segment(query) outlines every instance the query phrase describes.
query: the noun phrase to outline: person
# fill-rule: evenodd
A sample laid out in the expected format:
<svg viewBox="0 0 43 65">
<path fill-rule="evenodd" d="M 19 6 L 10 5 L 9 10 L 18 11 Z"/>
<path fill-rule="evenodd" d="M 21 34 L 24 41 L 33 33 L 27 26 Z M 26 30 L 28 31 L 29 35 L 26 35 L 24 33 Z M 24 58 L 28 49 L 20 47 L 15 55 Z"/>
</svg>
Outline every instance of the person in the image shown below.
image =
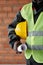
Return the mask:
<svg viewBox="0 0 43 65">
<path fill-rule="evenodd" d="M 36 45 L 40 44 L 41 45 L 42 44 L 43 46 L 43 36 L 38 37 L 40 36 L 34 36 L 34 42 L 33 42 L 33 38 L 32 38 L 28 36 L 27 35 L 27 39 L 25 40 L 22 39 L 17 35 L 16 34 L 14 31 L 14 28 L 16 28 L 16 25 L 19 23 L 25 21 L 23 22 L 28 21 L 28 26 L 29 30 L 27 31 L 31 31 L 30 32 L 34 30 L 35 31 L 41 31 L 39 30 L 43 31 L 43 0 L 32 0 L 32 3 L 31 3 L 24 5 L 22 9 L 20 10 L 19 11 L 11 24 L 9 24 L 8 28 L 9 32 L 8 35 L 10 39 L 9 43 L 10 43 L 11 46 L 14 50 L 14 46 L 17 52 L 15 53 L 20 53 L 20 54 L 22 53 L 17 51 L 17 47 L 22 44 L 21 40 L 24 42 L 22 43 L 26 42 L 28 44 L 26 45 L 33 43 L 31 44 L 35 43 L 33 44 Z M 28 49 L 24 54 L 25 54 L 26 60 L 26 64 L 29 65 L 43 65 L 43 55 L 42 52 L 43 54 L 43 49 L 41 50 L 34 50 L 32 54 L 31 55 L 31 50 Z M 33 57 L 32 55 L 33 53 Z M 32 39 L 32 42 L 31 41 Z M 42 46 L 42 48 L 43 48 L 43 47 Z"/>
</svg>

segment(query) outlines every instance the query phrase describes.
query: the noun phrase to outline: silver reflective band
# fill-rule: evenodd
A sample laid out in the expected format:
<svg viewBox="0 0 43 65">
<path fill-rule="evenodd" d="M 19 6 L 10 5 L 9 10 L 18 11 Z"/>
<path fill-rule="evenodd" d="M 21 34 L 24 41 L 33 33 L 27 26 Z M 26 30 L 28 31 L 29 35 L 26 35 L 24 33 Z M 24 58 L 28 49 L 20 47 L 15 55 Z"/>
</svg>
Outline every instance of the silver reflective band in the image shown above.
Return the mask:
<svg viewBox="0 0 43 65">
<path fill-rule="evenodd" d="M 33 50 L 43 50 L 43 45 L 31 45 L 33 46 L 28 45 L 28 49 Z"/>
<path fill-rule="evenodd" d="M 34 45 L 30 48 L 33 50 L 43 50 L 43 45 Z"/>
<path fill-rule="evenodd" d="M 43 31 L 31 31 L 33 32 L 29 32 L 28 35 L 29 36 L 43 36 Z"/>
</svg>

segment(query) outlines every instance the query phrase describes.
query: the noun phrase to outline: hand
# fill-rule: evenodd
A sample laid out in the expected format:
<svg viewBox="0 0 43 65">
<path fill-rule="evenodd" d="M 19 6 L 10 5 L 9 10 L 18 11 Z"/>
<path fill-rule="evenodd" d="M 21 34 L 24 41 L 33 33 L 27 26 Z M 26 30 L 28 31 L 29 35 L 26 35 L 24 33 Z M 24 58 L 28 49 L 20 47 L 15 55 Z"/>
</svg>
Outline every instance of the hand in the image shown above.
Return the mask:
<svg viewBox="0 0 43 65">
<path fill-rule="evenodd" d="M 22 43 L 20 41 L 16 41 L 14 44 L 13 50 L 14 49 L 16 51 L 17 55 L 18 53 L 21 54 L 23 52 L 19 52 L 17 49 Z"/>
<path fill-rule="evenodd" d="M 17 55 L 18 53 L 21 54 L 23 52 L 19 52 L 17 49 L 20 45 L 25 43 L 25 40 L 24 39 L 20 39 L 20 41 L 16 41 L 14 44 L 13 50 L 14 49 L 16 51 Z"/>
</svg>

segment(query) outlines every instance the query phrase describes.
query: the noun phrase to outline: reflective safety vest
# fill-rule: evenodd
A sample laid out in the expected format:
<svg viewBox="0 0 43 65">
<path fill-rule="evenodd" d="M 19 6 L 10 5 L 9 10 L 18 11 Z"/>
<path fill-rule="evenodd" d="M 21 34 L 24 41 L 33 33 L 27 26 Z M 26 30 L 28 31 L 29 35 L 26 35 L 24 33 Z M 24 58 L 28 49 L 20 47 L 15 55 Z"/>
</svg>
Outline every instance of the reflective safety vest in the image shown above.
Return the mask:
<svg viewBox="0 0 43 65">
<path fill-rule="evenodd" d="M 33 11 L 32 11 L 32 3 L 24 5 L 24 7 L 21 9 L 21 14 L 22 16 L 27 22 L 28 23 L 28 34 L 29 32 L 31 33 L 31 32 L 34 32 L 35 33 L 36 32 L 36 35 L 33 34 L 29 36 L 29 35 L 27 36 L 26 42 L 27 42 L 28 46 L 31 46 L 31 49 L 27 49 L 24 53 L 25 54 L 26 59 L 29 59 L 31 55 L 31 54 L 34 60 L 39 63 L 43 63 L 43 12 L 41 12 L 35 24 L 34 24 Z M 34 48 L 35 46 L 36 48 Z M 39 32 L 37 33 L 37 32 Z M 41 34 L 40 33 L 41 32 Z M 41 34 L 42 34 L 42 35 Z"/>
</svg>

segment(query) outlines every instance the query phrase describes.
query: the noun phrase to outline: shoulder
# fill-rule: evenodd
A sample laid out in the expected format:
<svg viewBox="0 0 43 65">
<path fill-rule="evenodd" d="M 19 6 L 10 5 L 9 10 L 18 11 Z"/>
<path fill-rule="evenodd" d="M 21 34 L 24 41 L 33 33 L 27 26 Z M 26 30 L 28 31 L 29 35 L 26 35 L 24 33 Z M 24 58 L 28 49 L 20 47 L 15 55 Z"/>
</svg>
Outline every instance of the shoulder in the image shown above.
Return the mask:
<svg viewBox="0 0 43 65">
<path fill-rule="evenodd" d="M 30 3 L 25 5 L 24 5 L 21 10 L 21 11 L 25 10 L 24 11 L 29 8 L 31 7 L 32 3 Z"/>
<path fill-rule="evenodd" d="M 22 9 L 28 7 L 30 7 L 32 3 L 31 3 L 24 5 L 22 8 Z"/>
<path fill-rule="evenodd" d="M 30 3 L 25 5 L 24 5 L 21 10 L 20 12 L 21 12 L 22 17 L 27 17 L 24 15 L 27 15 L 29 11 L 30 11 L 32 7 L 32 3 Z"/>
</svg>

